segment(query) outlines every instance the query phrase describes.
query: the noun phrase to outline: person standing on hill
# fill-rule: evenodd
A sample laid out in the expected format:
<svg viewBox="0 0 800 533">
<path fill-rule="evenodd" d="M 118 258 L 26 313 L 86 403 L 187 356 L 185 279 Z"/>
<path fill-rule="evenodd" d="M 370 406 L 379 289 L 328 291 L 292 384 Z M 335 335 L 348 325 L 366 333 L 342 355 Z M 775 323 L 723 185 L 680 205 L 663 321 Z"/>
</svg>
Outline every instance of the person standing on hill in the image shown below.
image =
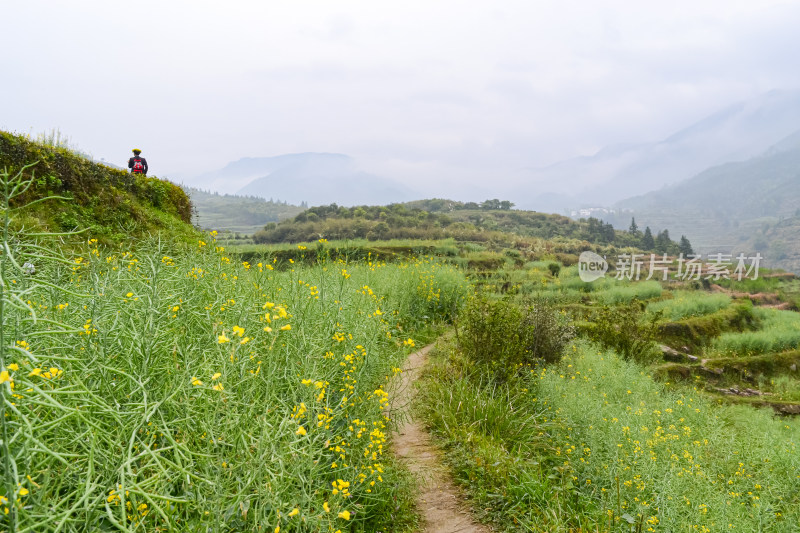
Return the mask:
<svg viewBox="0 0 800 533">
<path fill-rule="evenodd" d="M 141 150 L 137 148 L 133 150 L 134 156 L 129 159 L 128 166 L 132 174 L 142 174 L 146 176 L 148 169 L 148 165 L 145 158 L 140 156 Z"/>
</svg>

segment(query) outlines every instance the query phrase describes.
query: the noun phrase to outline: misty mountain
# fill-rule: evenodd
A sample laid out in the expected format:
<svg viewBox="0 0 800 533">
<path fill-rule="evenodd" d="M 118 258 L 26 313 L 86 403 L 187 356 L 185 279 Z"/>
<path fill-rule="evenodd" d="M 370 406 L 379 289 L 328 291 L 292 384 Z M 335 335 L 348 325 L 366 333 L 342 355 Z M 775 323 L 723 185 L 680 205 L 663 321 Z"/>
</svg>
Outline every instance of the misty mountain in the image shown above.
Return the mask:
<svg viewBox="0 0 800 533">
<path fill-rule="evenodd" d="M 793 215 L 800 206 L 800 130 L 766 150 L 762 155 L 740 162 L 732 162 L 710 168 L 689 179 L 664 189 L 618 202 L 617 207 L 635 210 L 654 209 L 692 211 L 722 211 L 733 217 L 748 219 L 764 217 Z"/>
<path fill-rule="evenodd" d="M 619 209 L 629 211 L 616 222 L 620 227 L 634 215 L 640 227 L 648 225 L 654 230 L 666 227 L 688 236 L 697 249 L 705 252 L 744 253 L 762 252 L 769 264 L 797 271 L 800 266 L 800 232 L 793 233 L 785 228 L 797 228 L 800 215 L 800 130 L 765 150 L 761 155 L 742 162 L 727 163 L 710 168 L 689 179 L 661 190 L 621 201 L 615 206 Z"/>
<path fill-rule="evenodd" d="M 275 171 L 301 165 L 306 161 L 317 156 L 330 156 L 331 160 L 348 157 L 335 154 L 298 153 L 269 157 L 245 157 L 229 163 L 223 168 L 202 174 L 191 179 L 191 185 L 198 188 L 213 190 L 225 194 L 234 193 L 254 180 L 265 176 Z"/>
<path fill-rule="evenodd" d="M 279 199 L 294 204 L 305 202 L 310 205 L 320 205 L 334 203 L 342 205 L 385 204 L 412 199 L 418 195 L 403 184 L 359 170 L 354 160 L 347 155 L 328 153 L 299 153 L 272 157 L 244 158 L 230 163 L 223 168 L 197 177 L 191 181 L 193 185 L 218 191 L 265 198 Z"/>
<path fill-rule="evenodd" d="M 591 156 L 574 158 L 543 168 L 526 170 L 522 173 L 527 185 L 517 189 L 514 199 L 520 206 L 560 211 L 580 205 L 607 205 L 628 197 L 645 193 L 689 178 L 710 167 L 733 161 L 743 161 L 761 154 L 779 141 L 800 128 L 800 91 L 772 91 L 759 97 L 730 106 L 658 142 L 610 146 Z"/>
</svg>

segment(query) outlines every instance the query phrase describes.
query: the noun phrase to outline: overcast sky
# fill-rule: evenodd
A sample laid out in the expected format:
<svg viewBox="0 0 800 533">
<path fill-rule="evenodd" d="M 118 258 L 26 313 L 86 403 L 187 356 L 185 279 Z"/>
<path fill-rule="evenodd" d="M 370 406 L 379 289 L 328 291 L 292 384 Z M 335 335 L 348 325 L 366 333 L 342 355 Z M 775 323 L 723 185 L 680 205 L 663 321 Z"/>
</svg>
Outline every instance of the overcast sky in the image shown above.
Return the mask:
<svg viewBox="0 0 800 533">
<path fill-rule="evenodd" d="M 352 156 L 369 170 L 417 184 L 461 176 L 498 176 L 513 168 L 545 165 L 571 156 L 591 154 L 608 144 L 657 140 L 729 104 L 775 89 L 800 88 L 796 54 L 800 47 L 800 3 L 768 0 L 579 1 L 436 1 L 265 0 L 213 2 L 201 0 L 73 1 L 1 0 L 0 5 L 0 128 L 23 133 L 60 129 L 79 149 L 124 166 L 132 147 L 141 147 L 155 174 L 189 176 L 246 156 L 267 156 L 306 151 L 341 152 Z"/>
</svg>

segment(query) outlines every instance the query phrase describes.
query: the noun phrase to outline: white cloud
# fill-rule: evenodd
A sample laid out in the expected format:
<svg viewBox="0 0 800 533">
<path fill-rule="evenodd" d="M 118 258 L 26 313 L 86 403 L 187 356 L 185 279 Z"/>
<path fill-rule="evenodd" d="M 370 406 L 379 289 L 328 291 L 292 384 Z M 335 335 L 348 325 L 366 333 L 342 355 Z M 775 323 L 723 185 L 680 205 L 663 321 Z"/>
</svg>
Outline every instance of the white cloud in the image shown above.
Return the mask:
<svg viewBox="0 0 800 533">
<path fill-rule="evenodd" d="M 364 161 L 371 169 L 422 184 L 494 178 L 520 166 L 538 166 L 617 142 L 655 140 L 729 103 L 774 88 L 800 87 L 800 76 L 790 52 L 798 47 L 798 7 L 792 2 L 741 1 L 676 2 L 506 1 L 483 2 L 431 1 L 248 1 L 144 0 L 140 2 L 8 0 L 3 4 L 4 31 L 0 36 L 0 68 L 6 81 L 0 87 L 0 127 L 20 131 L 58 128 L 96 156 L 124 162 L 132 145 L 141 145 L 155 172 L 194 172 L 217 167 L 243 156 L 262 156 L 299 151 L 341 151 Z"/>
</svg>

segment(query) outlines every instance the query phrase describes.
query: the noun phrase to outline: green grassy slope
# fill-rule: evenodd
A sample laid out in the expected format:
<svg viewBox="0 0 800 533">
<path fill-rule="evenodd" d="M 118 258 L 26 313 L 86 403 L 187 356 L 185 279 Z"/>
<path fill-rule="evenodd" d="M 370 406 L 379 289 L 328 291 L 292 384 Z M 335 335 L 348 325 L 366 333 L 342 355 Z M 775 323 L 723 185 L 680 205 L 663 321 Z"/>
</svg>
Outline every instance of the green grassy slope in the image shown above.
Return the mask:
<svg viewBox="0 0 800 533">
<path fill-rule="evenodd" d="M 266 224 L 294 217 L 306 208 L 277 201 L 268 200 L 257 197 L 211 193 L 190 187 L 183 187 L 191 199 L 196 211 L 196 222 L 199 227 L 206 229 L 247 234 L 251 234 L 263 228 Z"/>
<path fill-rule="evenodd" d="M 23 173 L 34 178 L 30 188 L 13 202 L 17 206 L 48 196 L 56 196 L 65 199 L 54 199 L 39 203 L 17 216 L 18 226 L 54 232 L 65 232 L 87 227 L 91 236 L 107 244 L 123 242 L 152 233 L 160 233 L 186 237 L 194 233 L 191 223 L 192 208 L 190 200 L 181 188 L 167 181 L 151 177 L 133 176 L 123 171 L 93 162 L 65 148 L 48 146 L 34 142 L 24 137 L 0 131 L 0 169 L 14 174 L 25 168 Z"/>
</svg>

